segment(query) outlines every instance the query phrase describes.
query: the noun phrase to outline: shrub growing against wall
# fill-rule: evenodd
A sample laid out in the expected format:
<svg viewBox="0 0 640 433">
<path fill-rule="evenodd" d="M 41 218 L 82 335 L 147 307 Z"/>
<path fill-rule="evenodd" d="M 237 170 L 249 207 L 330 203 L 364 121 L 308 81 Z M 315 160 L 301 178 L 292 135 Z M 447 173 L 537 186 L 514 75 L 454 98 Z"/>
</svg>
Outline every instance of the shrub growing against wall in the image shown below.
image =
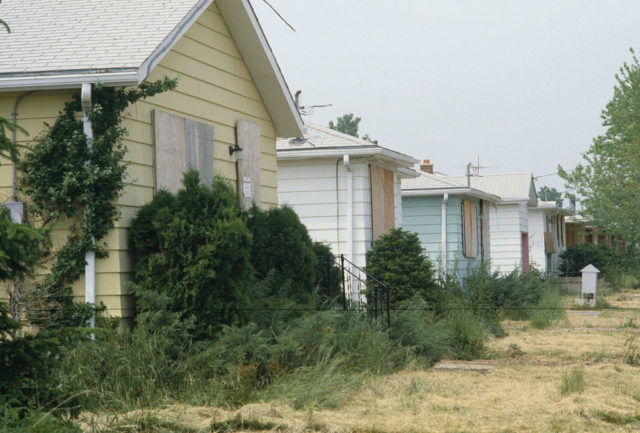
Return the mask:
<svg viewBox="0 0 640 433">
<path fill-rule="evenodd" d="M 251 262 L 254 268 L 256 279 L 261 280 L 271 273 L 273 278 L 272 282 L 265 288 L 267 297 L 285 298 L 298 302 L 309 303 L 314 291 L 316 279 L 315 273 L 318 262 L 311 239 L 306 228 L 293 209 L 285 205 L 264 211 L 255 206 L 250 210 L 247 225 L 252 234 L 253 242 L 251 257 Z"/>
<path fill-rule="evenodd" d="M 136 257 L 135 280 L 138 290 L 159 292 L 167 295 L 170 299 L 169 309 L 181 312 L 183 319 L 192 316 L 196 318 L 196 334 L 200 337 L 211 336 L 220 330 L 223 324 L 242 324 L 247 320 L 248 294 L 252 278 L 252 270 L 250 262 L 251 234 L 247 228 L 233 187 L 221 178 L 216 178 L 211 185 L 201 185 L 198 171 L 191 170 L 184 175 L 184 189 L 174 195 L 165 191 L 157 194 L 153 201 L 143 207 L 133 221 L 131 229 L 133 251 Z"/>
<path fill-rule="evenodd" d="M 391 229 L 389 234 L 382 235 L 379 239 L 373 242 L 371 250 L 367 254 L 367 264 L 366 271 L 377 279 L 386 283 L 393 288 L 390 298 L 392 308 L 396 307 L 400 301 L 409 299 L 417 294 L 432 305 L 437 302 L 438 292 L 438 287 L 434 277 L 434 271 L 433 266 L 424 253 L 417 234 L 405 231 L 401 228 Z M 372 304 L 372 293 L 367 293 L 368 302 Z"/>
</svg>

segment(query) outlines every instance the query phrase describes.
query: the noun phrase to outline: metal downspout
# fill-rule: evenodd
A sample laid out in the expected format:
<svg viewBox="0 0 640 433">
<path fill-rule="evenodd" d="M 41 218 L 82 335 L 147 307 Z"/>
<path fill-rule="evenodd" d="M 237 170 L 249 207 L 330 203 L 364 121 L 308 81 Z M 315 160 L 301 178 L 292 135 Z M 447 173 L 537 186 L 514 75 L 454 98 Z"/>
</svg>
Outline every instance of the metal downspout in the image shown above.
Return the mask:
<svg viewBox="0 0 640 433">
<path fill-rule="evenodd" d="M 345 154 L 343 157 L 343 161 L 346 171 L 346 182 L 347 204 L 347 210 L 346 214 L 347 220 L 347 258 L 351 263 L 355 263 L 353 252 L 353 177 L 352 168 L 349 155 Z M 353 299 L 355 293 L 350 293 L 350 299 Z M 351 289 L 353 290 L 353 285 L 351 285 Z"/>
<path fill-rule="evenodd" d="M 90 149 L 93 143 L 93 138 L 92 123 L 90 119 L 90 115 L 92 110 L 92 103 L 91 98 L 92 84 L 83 82 L 81 92 L 82 111 L 83 115 L 82 119 L 83 127 L 83 131 L 87 140 L 87 147 Z M 85 256 L 85 302 L 90 303 L 95 305 L 96 301 L 95 290 L 95 280 L 96 276 L 95 269 L 95 253 L 93 250 L 87 252 Z M 95 325 L 95 311 L 89 320 L 89 326 L 93 328 Z M 89 160 L 84 163 L 89 165 Z"/>
<path fill-rule="evenodd" d="M 446 210 L 448 199 L 448 193 L 445 193 L 443 197 L 441 208 L 441 267 L 441 278 L 445 278 L 447 271 L 447 210 Z"/>
</svg>

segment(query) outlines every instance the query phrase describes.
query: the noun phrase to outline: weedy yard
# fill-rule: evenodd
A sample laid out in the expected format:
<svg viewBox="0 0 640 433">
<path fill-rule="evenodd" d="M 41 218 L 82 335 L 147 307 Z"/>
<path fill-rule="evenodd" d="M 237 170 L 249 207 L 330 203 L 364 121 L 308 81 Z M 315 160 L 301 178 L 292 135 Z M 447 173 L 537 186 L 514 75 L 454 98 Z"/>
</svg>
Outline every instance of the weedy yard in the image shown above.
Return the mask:
<svg viewBox="0 0 640 433">
<path fill-rule="evenodd" d="M 173 404 L 158 410 L 137 411 L 115 415 L 87 418 L 84 423 L 85 431 L 142 432 L 275 431 L 372 432 L 587 432 L 637 431 L 640 427 L 640 326 L 640 295 L 637 291 L 611 294 L 606 300 L 612 309 L 602 310 L 569 310 L 565 318 L 542 330 L 532 328 L 524 322 L 503 321 L 509 335 L 489 340 L 485 359 L 466 361 L 441 361 L 434 367 L 426 370 L 410 367 L 392 375 L 356 377 L 356 384 L 333 384 L 337 407 L 328 409 L 311 400 L 296 409 L 285 399 L 274 399 L 242 406 L 234 410 Z M 310 388 L 325 387 L 327 377 L 317 377 L 317 383 L 307 383 Z"/>
</svg>

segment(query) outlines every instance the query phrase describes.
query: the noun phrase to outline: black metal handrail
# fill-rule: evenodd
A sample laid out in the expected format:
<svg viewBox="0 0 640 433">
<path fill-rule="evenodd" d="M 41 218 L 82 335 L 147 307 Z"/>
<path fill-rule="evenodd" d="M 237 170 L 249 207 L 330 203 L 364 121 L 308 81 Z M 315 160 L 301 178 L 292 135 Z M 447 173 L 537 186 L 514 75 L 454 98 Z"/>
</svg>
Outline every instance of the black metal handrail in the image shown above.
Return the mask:
<svg viewBox="0 0 640 433">
<path fill-rule="evenodd" d="M 343 279 L 343 304 L 346 310 L 346 295 L 345 272 L 351 275 L 367 288 L 373 286 L 374 298 L 373 315 L 376 320 L 378 316 L 378 306 L 380 306 L 380 310 L 384 312 L 383 302 L 382 297 L 379 302 L 379 290 L 382 289 L 386 294 L 387 327 L 391 327 L 390 310 L 390 292 L 392 289 L 389 285 L 381 281 L 357 265 L 346 258 L 341 253 L 339 260 L 335 256 L 335 262 L 341 267 Z M 345 262 L 357 270 L 359 274 L 354 273 L 349 267 L 345 267 Z M 365 275 L 366 279 L 361 278 L 362 273 Z M 373 285 L 368 281 L 373 281 Z"/>
</svg>

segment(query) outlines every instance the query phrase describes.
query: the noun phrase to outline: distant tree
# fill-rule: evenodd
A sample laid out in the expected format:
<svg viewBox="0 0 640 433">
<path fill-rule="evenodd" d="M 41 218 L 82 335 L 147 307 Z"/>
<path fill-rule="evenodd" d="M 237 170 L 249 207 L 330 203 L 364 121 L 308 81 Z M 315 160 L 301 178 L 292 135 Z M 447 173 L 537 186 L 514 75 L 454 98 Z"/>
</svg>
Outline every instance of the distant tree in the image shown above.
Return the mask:
<svg viewBox="0 0 640 433">
<path fill-rule="evenodd" d="M 555 201 L 558 207 L 562 207 L 562 193 L 555 188 L 546 186 L 543 186 L 538 190 L 537 195 L 540 200 L 547 201 Z"/>
<path fill-rule="evenodd" d="M 573 171 L 569 172 L 558 166 L 560 176 L 565 179 L 568 189 L 574 189 L 581 198 L 582 209 L 581 214 L 608 233 L 629 242 L 636 243 L 640 242 L 640 169 L 638 157 L 640 153 L 640 62 L 631 49 L 633 61 L 629 64 L 625 62 L 617 74 L 613 97 L 606 106 L 601 115 L 606 130 L 604 134 L 596 137 L 588 151 L 583 154 L 584 162 L 577 165 Z"/>
<path fill-rule="evenodd" d="M 354 117 L 354 113 L 349 113 L 337 118 L 337 124 L 332 121 L 329 122 L 329 127 L 334 130 L 359 138 L 358 130 L 361 119 L 360 117 Z M 378 140 L 373 140 L 367 133 L 361 138 L 364 140 L 370 142 L 374 144 L 378 144 Z"/>
<path fill-rule="evenodd" d="M 372 143 L 377 145 L 378 144 L 378 140 L 375 140 L 371 138 L 368 134 L 366 134 L 361 138 L 364 140 Z"/>
<path fill-rule="evenodd" d="M 329 122 L 329 127 L 332 129 L 358 138 L 359 136 L 358 131 L 359 123 L 362 119 L 359 117 L 354 117 L 354 113 L 350 113 L 344 115 L 337 118 L 337 124 L 332 121 Z"/>
</svg>

